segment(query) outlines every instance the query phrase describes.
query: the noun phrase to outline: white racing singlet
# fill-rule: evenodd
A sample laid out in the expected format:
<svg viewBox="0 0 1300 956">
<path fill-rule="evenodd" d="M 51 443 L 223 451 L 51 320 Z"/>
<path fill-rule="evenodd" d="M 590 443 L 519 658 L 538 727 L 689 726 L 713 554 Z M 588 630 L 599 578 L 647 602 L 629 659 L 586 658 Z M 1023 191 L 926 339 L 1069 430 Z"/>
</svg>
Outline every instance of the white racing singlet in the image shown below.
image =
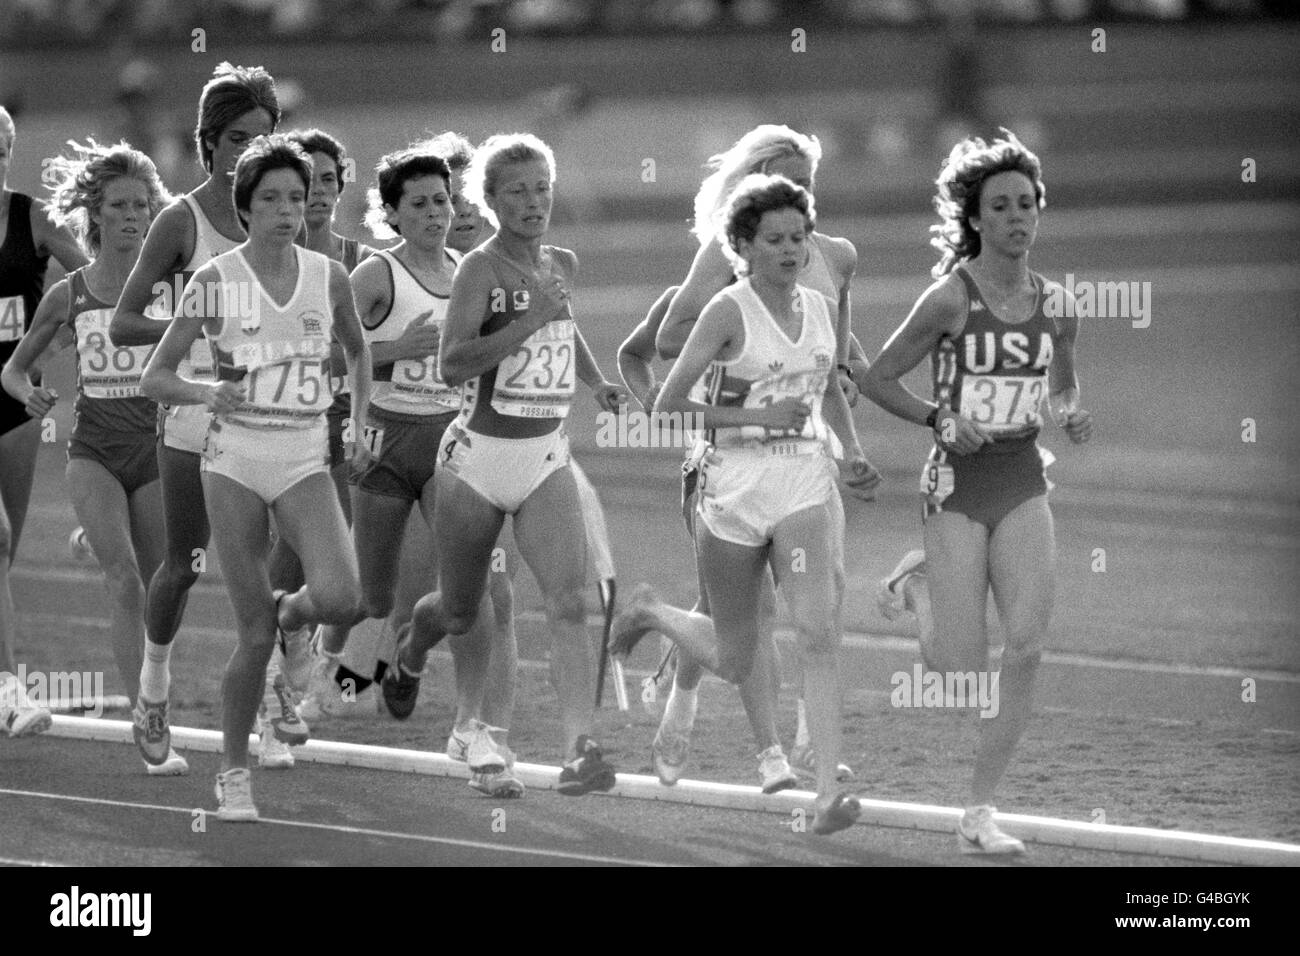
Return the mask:
<svg viewBox="0 0 1300 956">
<path fill-rule="evenodd" d="M 277 305 L 265 291 L 240 250 L 224 254 L 211 261 L 222 282 L 222 326 L 217 334 L 209 338 L 217 357 L 217 377 L 246 383 L 246 400 L 236 411 L 220 416 L 221 421 L 254 429 L 305 429 L 320 424 L 332 400 L 328 373 L 333 312 L 329 292 L 330 261 L 326 256 L 294 246 L 298 267 L 298 280 L 290 300 L 283 306 Z M 251 289 L 253 294 L 238 294 L 235 289 Z"/>
<path fill-rule="evenodd" d="M 448 386 L 438 375 L 438 355 L 437 351 L 420 359 L 399 359 L 391 364 L 375 368 L 370 405 L 386 411 L 425 416 L 457 412 L 461 406 L 461 388 Z M 392 279 L 392 299 L 388 315 L 374 329 L 363 329 L 368 344 L 398 340 L 421 314 L 432 312 L 425 322 L 442 330 L 445 326 L 449 297 L 430 292 L 396 256 L 384 250 L 376 254 L 387 262 Z M 445 250 L 453 264 L 459 264 L 461 256 L 453 250 Z"/>
<path fill-rule="evenodd" d="M 804 317 L 798 340 L 791 341 L 781 329 L 755 291 L 747 277 L 718 293 L 734 300 L 741 312 L 745 335 L 741 354 L 729 361 L 713 361 L 705 375 L 703 387 L 708 405 L 762 408 L 795 397 L 812 409 L 800 432 L 781 431 L 759 426 L 712 428 L 709 441 L 717 448 L 752 448 L 779 455 L 822 453 L 829 431 L 822 415 L 822 399 L 835 366 L 836 338 L 825 297 L 801 285 L 796 285 L 796 311 Z"/>
<path fill-rule="evenodd" d="M 197 453 L 202 451 L 210 413 L 204 405 L 177 405 L 169 408 L 163 423 L 164 443 L 168 446 Z M 198 270 L 219 255 L 227 253 L 236 248 L 241 242 L 222 235 L 211 223 L 193 196 L 188 194 L 181 197 L 191 212 L 195 225 L 195 238 L 193 254 L 182 270 L 187 280 Z M 178 363 L 177 373 L 180 377 L 206 383 L 215 381 L 213 355 L 208 342 L 202 336 L 194 340 L 188 355 Z M 179 314 L 181 296 L 177 296 L 173 304 L 174 314 Z M 159 319 L 170 320 L 171 316 L 158 316 Z"/>
</svg>

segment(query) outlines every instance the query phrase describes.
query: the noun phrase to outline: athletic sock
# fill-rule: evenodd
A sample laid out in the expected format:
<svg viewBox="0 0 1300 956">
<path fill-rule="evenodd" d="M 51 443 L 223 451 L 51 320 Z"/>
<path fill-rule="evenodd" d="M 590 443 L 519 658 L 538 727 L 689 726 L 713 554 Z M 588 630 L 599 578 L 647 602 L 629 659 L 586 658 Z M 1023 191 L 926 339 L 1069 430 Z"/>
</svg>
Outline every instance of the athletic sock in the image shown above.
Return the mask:
<svg viewBox="0 0 1300 956">
<path fill-rule="evenodd" d="M 806 746 L 810 745 L 810 736 L 808 728 L 805 703 L 800 697 L 797 701 L 797 726 L 795 740 L 795 746 Z"/>
<path fill-rule="evenodd" d="M 266 669 L 262 709 L 269 718 L 273 716 L 277 717 L 281 716 L 281 706 L 279 698 L 274 689 L 274 680 L 281 674 L 279 645 L 273 649 Z"/>
<path fill-rule="evenodd" d="M 358 695 L 374 682 L 369 678 L 363 677 L 340 663 L 334 675 L 334 680 L 342 691 L 349 686 L 345 682 L 350 680 L 353 693 Z"/>
<path fill-rule="evenodd" d="M 692 728 L 696 717 L 698 698 L 698 688 L 684 689 L 680 687 L 674 682 L 668 700 L 665 705 L 663 725 L 683 729 Z"/>
<path fill-rule="evenodd" d="M 170 683 L 169 662 L 172 644 L 154 644 L 146 639 L 144 659 L 140 675 L 140 696 L 152 703 L 162 702 L 168 700 Z"/>
</svg>

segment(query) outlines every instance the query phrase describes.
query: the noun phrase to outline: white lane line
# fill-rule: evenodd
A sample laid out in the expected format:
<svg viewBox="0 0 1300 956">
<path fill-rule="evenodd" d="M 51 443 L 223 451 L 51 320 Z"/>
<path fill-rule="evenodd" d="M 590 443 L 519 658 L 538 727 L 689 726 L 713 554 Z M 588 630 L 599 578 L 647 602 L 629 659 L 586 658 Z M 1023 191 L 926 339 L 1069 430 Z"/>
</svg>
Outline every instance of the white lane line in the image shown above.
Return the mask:
<svg viewBox="0 0 1300 956">
<path fill-rule="evenodd" d="M 469 840 L 312 822 L 294 821 L 263 817 L 257 823 L 347 834 L 362 835 L 496 852 L 562 859 L 583 862 L 646 867 L 671 867 L 679 864 L 523 847 Z M 176 813 L 192 816 L 196 809 L 215 818 L 215 811 L 71 795 L 0 788 L 0 794 L 23 797 L 132 809 Z"/>
<path fill-rule="evenodd" d="M 1043 662 L 1052 665 L 1168 675 L 1242 679 L 1300 685 L 1300 673 L 1267 669 L 1247 670 L 1210 665 L 1200 665 L 1172 662 L 1146 661 L 1059 651 L 1044 651 Z M 916 638 L 885 633 L 845 632 L 842 648 L 854 651 L 886 651 L 910 653 L 916 650 Z M 19 619 L 42 625 L 67 625 L 108 631 L 108 619 L 29 612 L 20 612 Z M 234 640 L 234 629 L 183 624 L 181 633 L 200 640 Z M 545 615 L 538 611 L 524 611 L 515 615 L 516 622 L 545 624 Z M 788 626 L 775 629 L 776 639 L 789 643 L 795 642 L 795 633 Z M 587 626 L 593 628 L 603 628 L 603 616 L 588 615 Z M 654 671 L 629 669 L 624 672 L 629 676 L 639 678 L 648 676 Z M 526 659 L 520 659 L 521 667 L 530 667 Z M 548 662 L 540 661 L 536 666 L 549 667 Z M 50 575 L 43 575 L 39 579 L 49 581 Z M 434 653 L 451 656 L 443 650 Z M 21 572 L 14 572 L 13 577 L 19 577 Z"/>
<path fill-rule="evenodd" d="M 48 868 L 63 867 L 67 866 L 67 864 L 51 861 L 39 860 L 30 860 L 7 857 L 0 857 L 0 866 L 19 866 Z"/>
<path fill-rule="evenodd" d="M 1026 815 L 998 814 L 1014 835 L 1041 843 L 1118 852 L 1169 856 L 1237 864 L 1300 865 L 1300 845 L 1197 833 L 1089 823 Z M 793 789 L 765 796 L 758 787 L 682 779 L 673 787 L 664 787 L 655 777 L 621 772 L 613 789 L 603 796 L 785 815 L 788 820 L 810 812 L 817 794 Z M 447 777 L 465 777 L 467 769 L 441 754 L 314 739 L 299 750 L 300 758 L 310 762 Z M 874 799 L 859 791 L 862 814 L 857 824 L 951 833 L 962 813 L 960 808 Z M 131 742 L 129 723 L 61 717 L 55 719 L 51 735 L 86 740 Z M 219 732 L 173 727 L 173 739 L 178 747 L 213 752 L 222 746 Z M 529 788 L 554 789 L 561 771 L 558 767 L 517 762 L 515 772 Z M 494 845 L 454 840 L 461 845 L 500 849 Z"/>
</svg>

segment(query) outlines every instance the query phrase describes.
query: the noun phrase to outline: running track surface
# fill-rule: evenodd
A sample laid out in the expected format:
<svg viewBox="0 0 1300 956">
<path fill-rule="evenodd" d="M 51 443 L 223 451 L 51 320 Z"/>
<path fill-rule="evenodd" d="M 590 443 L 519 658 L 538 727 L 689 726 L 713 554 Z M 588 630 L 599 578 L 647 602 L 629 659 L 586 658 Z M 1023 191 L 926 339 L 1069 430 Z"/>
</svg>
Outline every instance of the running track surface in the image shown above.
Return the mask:
<svg viewBox="0 0 1300 956">
<path fill-rule="evenodd" d="M 166 866 L 663 865 L 993 865 L 1187 865 L 1183 861 L 1036 846 L 1026 861 L 1014 863 L 960 856 L 953 835 L 859 826 L 826 839 L 793 832 L 792 817 L 669 805 L 598 796 L 568 798 L 549 791 L 532 791 L 521 801 L 497 801 L 472 791 L 463 780 L 305 764 L 288 771 L 254 771 L 255 797 L 265 818 L 257 824 L 227 824 L 215 819 L 212 787 L 218 756 L 190 752 L 191 775 L 164 779 L 146 777 L 132 747 L 40 737 L 4 742 L 0 862 L 81 866 L 162 865 Z"/>
</svg>

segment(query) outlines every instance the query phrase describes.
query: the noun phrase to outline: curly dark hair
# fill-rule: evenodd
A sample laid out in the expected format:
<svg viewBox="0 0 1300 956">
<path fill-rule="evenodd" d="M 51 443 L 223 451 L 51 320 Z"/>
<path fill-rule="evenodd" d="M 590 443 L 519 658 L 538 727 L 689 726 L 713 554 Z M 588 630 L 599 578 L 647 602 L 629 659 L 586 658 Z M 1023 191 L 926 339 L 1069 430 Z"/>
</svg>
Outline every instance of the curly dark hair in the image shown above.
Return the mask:
<svg viewBox="0 0 1300 956">
<path fill-rule="evenodd" d="M 979 137 L 970 137 L 958 143 L 944 162 L 936 182 L 938 190 L 933 202 L 942 222 L 929 228 L 934 235 L 930 243 L 943 254 L 931 273 L 937 279 L 948 273 L 960 262 L 978 256 L 981 250 L 981 236 L 970 224 L 971 218 L 978 217 L 983 183 L 991 176 L 1003 172 L 1011 171 L 1023 173 L 1033 183 L 1038 210 L 1045 207 L 1045 187 L 1042 180 L 1040 160 L 1010 130 L 999 128 L 1001 136 L 987 143 Z"/>
</svg>

